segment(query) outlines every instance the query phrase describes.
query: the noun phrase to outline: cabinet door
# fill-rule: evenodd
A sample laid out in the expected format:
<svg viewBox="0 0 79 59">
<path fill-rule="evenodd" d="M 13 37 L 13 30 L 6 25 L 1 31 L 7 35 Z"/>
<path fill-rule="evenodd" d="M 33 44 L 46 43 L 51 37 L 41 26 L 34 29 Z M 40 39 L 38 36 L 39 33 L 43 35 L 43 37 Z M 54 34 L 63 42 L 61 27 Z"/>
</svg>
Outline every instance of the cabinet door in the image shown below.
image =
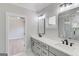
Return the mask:
<svg viewBox="0 0 79 59">
<path fill-rule="evenodd" d="M 37 55 L 39 55 L 40 57 L 41 53 L 41 47 L 38 45 L 36 45 L 36 51 L 35 51 Z"/>
<path fill-rule="evenodd" d="M 31 48 L 34 53 L 36 52 L 36 43 L 34 42 L 32 42 Z"/>
<path fill-rule="evenodd" d="M 41 56 L 48 56 L 48 50 L 42 48 L 41 52 Z"/>
<path fill-rule="evenodd" d="M 51 56 L 56 56 L 56 55 L 50 52 L 49 53 L 48 55 Z"/>
<path fill-rule="evenodd" d="M 40 41 L 33 38 L 31 38 L 31 41 L 33 41 L 39 45 L 42 43 Z"/>
<path fill-rule="evenodd" d="M 39 44 L 38 45 L 36 40 L 31 40 L 31 48 L 33 52 L 37 55 L 41 55 L 41 48 Z"/>
<path fill-rule="evenodd" d="M 44 49 L 47 49 L 48 51 L 48 45 L 44 43 L 41 43 L 41 47 Z"/>
<path fill-rule="evenodd" d="M 40 56 L 41 54 L 41 47 L 34 42 L 34 46 L 32 46 L 32 50 L 35 54 Z"/>
</svg>

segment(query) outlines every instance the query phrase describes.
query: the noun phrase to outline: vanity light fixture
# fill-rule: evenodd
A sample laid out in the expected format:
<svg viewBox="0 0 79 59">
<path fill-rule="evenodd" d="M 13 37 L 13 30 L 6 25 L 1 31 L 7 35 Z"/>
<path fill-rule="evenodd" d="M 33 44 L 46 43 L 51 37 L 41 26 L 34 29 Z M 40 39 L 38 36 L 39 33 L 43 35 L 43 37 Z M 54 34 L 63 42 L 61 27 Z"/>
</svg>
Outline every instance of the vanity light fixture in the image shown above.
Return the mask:
<svg viewBox="0 0 79 59">
<path fill-rule="evenodd" d="M 64 11 L 70 9 L 70 7 L 74 4 L 72 3 L 61 3 L 59 6 L 59 12 L 58 10 L 59 13 Z"/>
<path fill-rule="evenodd" d="M 66 7 L 72 5 L 72 3 L 64 3 L 60 4 L 60 7 Z"/>
</svg>

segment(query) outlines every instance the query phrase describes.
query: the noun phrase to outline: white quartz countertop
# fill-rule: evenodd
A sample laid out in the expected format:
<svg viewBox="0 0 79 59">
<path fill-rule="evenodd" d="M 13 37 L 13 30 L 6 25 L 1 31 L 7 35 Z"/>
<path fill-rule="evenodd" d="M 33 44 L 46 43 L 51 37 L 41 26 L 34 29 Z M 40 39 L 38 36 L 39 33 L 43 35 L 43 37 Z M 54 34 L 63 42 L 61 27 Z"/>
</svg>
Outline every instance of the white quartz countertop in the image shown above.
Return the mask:
<svg viewBox="0 0 79 59">
<path fill-rule="evenodd" d="M 35 39 L 45 43 L 46 44 L 59 50 L 65 53 L 66 53 L 71 56 L 79 56 L 79 44 L 75 44 L 71 47 L 67 45 L 63 44 L 65 45 L 61 44 L 61 41 L 62 39 L 58 37 L 53 36 L 53 38 L 51 39 L 48 38 L 44 36 L 45 37 L 38 37 L 38 35 L 31 35 L 31 37 L 35 38 Z"/>
</svg>

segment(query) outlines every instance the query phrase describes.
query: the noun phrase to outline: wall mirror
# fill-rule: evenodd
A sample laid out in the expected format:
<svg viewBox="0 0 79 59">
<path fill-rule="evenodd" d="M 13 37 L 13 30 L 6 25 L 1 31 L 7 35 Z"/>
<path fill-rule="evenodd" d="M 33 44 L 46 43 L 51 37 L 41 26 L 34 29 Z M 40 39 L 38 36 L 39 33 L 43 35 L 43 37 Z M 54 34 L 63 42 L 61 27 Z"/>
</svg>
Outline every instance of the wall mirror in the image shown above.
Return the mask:
<svg viewBox="0 0 79 59">
<path fill-rule="evenodd" d="M 38 34 L 41 38 L 45 33 L 45 15 L 41 15 L 43 16 L 39 16 L 38 19 Z"/>
<path fill-rule="evenodd" d="M 59 14 L 58 21 L 58 25 L 59 37 L 60 37 L 64 38 L 62 37 L 69 39 L 79 40 L 79 12 L 76 11 L 79 9 L 79 8 L 74 9 L 70 10 L 65 13 L 63 13 Z"/>
</svg>

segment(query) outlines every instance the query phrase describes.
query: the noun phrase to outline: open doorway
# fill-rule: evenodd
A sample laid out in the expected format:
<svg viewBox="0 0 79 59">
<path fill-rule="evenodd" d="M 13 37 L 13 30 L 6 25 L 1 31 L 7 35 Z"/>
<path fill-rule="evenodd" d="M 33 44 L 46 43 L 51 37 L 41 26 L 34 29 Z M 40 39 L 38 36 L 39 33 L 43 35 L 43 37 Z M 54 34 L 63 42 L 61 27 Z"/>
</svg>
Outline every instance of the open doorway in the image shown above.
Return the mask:
<svg viewBox="0 0 79 59">
<path fill-rule="evenodd" d="M 8 21 L 8 55 L 13 56 L 13 55 L 17 55 L 25 51 L 25 19 L 26 18 L 17 16 L 11 15 L 10 15 L 7 17 Z"/>
</svg>

